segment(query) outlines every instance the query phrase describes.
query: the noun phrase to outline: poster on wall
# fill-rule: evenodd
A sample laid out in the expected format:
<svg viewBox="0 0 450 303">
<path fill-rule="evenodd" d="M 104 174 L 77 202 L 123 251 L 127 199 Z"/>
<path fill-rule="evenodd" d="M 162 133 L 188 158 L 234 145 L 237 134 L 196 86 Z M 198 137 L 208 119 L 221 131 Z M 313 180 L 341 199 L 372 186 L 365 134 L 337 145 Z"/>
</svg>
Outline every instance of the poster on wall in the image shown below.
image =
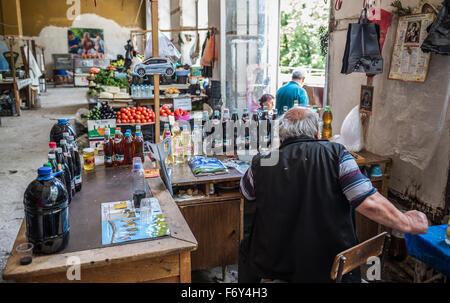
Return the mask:
<svg viewBox="0 0 450 303">
<path fill-rule="evenodd" d="M 433 23 L 435 16 L 433 13 L 427 13 L 425 14 L 416 14 L 403 16 L 399 17 L 395 39 L 392 53 L 390 69 L 388 78 L 392 80 L 398 80 L 416 82 L 425 82 L 427 75 L 431 53 L 423 53 L 420 47 L 427 34 L 426 28 Z"/>
<path fill-rule="evenodd" d="M 68 52 L 74 55 L 75 58 L 91 59 L 104 58 L 104 38 L 103 29 L 85 28 L 68 28 Z"/>
<path fill-rule="evenodd" d="M 371 115 L 372 111 L 373 97 L 373 93 L 374 89 L 373 86 L 368 86 L 362 85 L 361 87 L 360 106 L 360 112 L 364 112 L 370 115 Z"/>
</svg>

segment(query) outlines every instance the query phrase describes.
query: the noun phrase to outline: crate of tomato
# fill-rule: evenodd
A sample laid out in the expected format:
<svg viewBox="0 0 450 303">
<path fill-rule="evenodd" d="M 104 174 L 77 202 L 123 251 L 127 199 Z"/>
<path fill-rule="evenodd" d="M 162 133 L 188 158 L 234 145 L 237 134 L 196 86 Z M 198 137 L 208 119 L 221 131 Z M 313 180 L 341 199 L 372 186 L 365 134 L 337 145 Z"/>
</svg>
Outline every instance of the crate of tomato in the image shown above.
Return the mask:
<svg viewBox="0 0 450 303">
<path fill-rule="evenodd" d="M 144 107 L 125 107 L 120 109 L 117 114 L 117 124 L 130 124 L 140 123 L 138 124 L 155 123 L 155 115 L 152 109 Z"/>
</svg>

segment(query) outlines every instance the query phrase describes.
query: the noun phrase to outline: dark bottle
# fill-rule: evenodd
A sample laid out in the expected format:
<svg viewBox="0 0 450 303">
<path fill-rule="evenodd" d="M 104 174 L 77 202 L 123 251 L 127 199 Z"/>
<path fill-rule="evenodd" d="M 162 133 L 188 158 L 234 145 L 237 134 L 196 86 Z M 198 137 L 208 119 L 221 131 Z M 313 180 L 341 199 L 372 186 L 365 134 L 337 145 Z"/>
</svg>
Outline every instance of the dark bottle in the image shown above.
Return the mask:
<svg viewBox="0 0 450 303">
<path fill-rule="evenodd" d="M 256 146 L 256 150 L 258 150 L 259 142 L 259 135 L 258 137 L 259 131 L 259 114 L 258 109 L 255 109 L 253 112 L 252 117 L 249 142 L 249 149 L 253 148 L 254 146 L 251 145 L 251 140 L 255 140 Z"/>
<path fill-rule="evenodd" d="M 38 169 L 38 175 L 37 179 L 30 183 L 25 191 L 23 200 L 25 213 L 27 241 L 33 244 L 35 253 L 49 254 L 58 252 L 67 246 L 69 239 L 69 231 L 68 194 L 63 184 L 54 176 L 61 173 L 52 174 L 52 169 L 48 167 L 42 167 Z"/>
<path fill-rule="evenodd" d="M 75 185 L 75 189 L 78 193 L 82 188 L 82 172 L 80 156 L 77 144 L 72 135 L 68 136 L 68 145 L 72 155 L 73 163 L 74 161 Z"/>
<path fill-rule="evenodd" d="M 52 172 L 55 173 L 59 171 L 58 168 L 58 164 L 56 158 L 56 154 L 51 154 L 50 152 L 48 155 L 48 163 L 52 169 Z M 60 174 L 56 177 L 64 184 L 65 184 L 64 175 L 62 174 Z M 44 166 L 46 166 L 45 164 Z"/>
<path fill-rule="evenodd" d="M 263 129 L 258 129 L 260 133 L 259 134 L 259 141 L 261 145 L 261 147 L 266 148 L 269 146 L 270 142 L 270 123 L 268 111 L 267 106 L 264 106 L 263 109 L 259 123 Z"/>
<path fill-rule="evenodd" d="M 68 193 L 68 197 L 69 203 L 71 203 L 73 196 L 73 194 L 71 188 L 71 180 L 70 169 L 67 160 L 64 156 L 62 150 L 62 148 L 57 148 L 56 151 L 56 156 L 58 171 L 63 171 L 64 184 Z"/>
<path fill-rule="evenodd" d="M 113 139 L 110 134 L 110 129 L 106 127 L 105 132 L 104 141 L 103 145 L 104 155 L 104 165 L 107 167 L 111 167 L 115 164 L 113 164 L 114 158 L 114 143 Z"/>
<path fill-rule="evenodd" d="M 241 118 L 242 123 L 242 127 L 245 127 L 244 132 L 244 145 L 246 150 L 250 149 L 249 148 L 250 140 L 250 132 L 249 125 L 247 124 L 246 123 L 250 121 L 250 116 L 247 108 L 245 108 L 243 112 L 242 119 Z M 247 125 L 248 127 L 246 127 Z"/>
<path fill-rule="evenodd" d="M 75 138 L 77 137 L 75 132 L 71 125 L 69 124 L 70 119 L 64 119 L 60 118 L 62 119 L 58 119 L 58 121 L 52 128 L 50 132 L 50 142 L 54 142 L 59 143 L 61 139 L 64 139 L 63 132 L 67 132 Z"/>
<path fill-rule="evenodd" d="M 230 150 L 232 142 L 231 136 L 230 138 L 228 133 L 227 135 L 227 131 L 229 124 L 230 118 L 229 109 L 225 108 L 223 111 L 222 118 L 222 124 L 223 144 L 223 151 L 225 154 L 227 150 Z"/>
<path fill-rule="evenodd" d="M 76 194 L 75 193 L 75 170 L 71 152 L 70 153 L 69 148 L 65 139 L 61 139 L 63 140 L 60 140 L 60 145 L 62 149 L 62 152 L 68 164 L 70 170 L 71 182 L 71 187 L 72 195 Z"/>
<path fill-rule="evenodd" d="M 240 127 L 239 122 L 239 116 L 236 108 L 232 110 L 231 120 L 233 123 L 233 135 L 234 133 L 233 141 L 234 149 L 236 152 L 237 148 L 238 129 Z"/>
<path fill-rule="evenodd" d="M 57 145 L 56 142 L 50 142 L 49 145 L 49 153 L 55 154 L 56 152 Z"/>
<path fill-rule="evenodd" d="M 278 119 L 278 110 L 274 108 L 272 111 L 271 119 L 272 121 Z"/>
</svg>

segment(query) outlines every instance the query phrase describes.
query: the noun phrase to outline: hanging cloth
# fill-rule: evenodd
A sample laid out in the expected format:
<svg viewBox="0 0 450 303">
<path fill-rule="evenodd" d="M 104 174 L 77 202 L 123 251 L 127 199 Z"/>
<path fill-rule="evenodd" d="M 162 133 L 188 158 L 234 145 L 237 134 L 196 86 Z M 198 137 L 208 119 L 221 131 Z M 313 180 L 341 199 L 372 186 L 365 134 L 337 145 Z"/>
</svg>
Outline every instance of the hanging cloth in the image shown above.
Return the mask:
<svg viewBox="0 0 450 303">
<path fill-rule="evenodd" d="M 361 13 L 358 23 L 350 23 L 348 27 L 347 38 L 341 73 L 345 74 L 349 74 L 353 72 L 358 72 L 370 74 L 379 74 L 383 72 L 383 61 L 380 49 L 380 45 L 379 41 L 380 37 L 380 28 L 378 24 L 374 23 L 368 23 L 367 10 L 364 8 Z M 363 13 L 365 18 L 363 19 Z"/>
<path fill-rule="evenodd" d="M 437 18 L 428 30 L 429 34 L 422 43 L 421 48 L 423 52 L 427 52 L 431 51 L 443 55 L 450 55 L 450 0 L 446 0 Z"/>
</svg>

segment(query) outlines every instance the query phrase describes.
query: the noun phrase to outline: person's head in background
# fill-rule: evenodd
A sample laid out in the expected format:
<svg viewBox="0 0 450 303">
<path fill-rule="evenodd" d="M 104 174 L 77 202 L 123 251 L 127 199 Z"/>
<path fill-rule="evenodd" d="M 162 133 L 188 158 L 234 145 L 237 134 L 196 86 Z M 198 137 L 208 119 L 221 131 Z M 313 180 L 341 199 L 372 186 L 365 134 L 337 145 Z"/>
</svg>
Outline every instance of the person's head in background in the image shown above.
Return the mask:
<svg viewBox="0 0 450 303">
<path fill-rule="evenodd" d="M 299 70 L 295 70 L 292 74 L 292 81 L 294 81 L 303 86 L 307 75 L 307 73 L 305 69 L 297 69 Z"/>
<path fill-rule="evenodd" d="M 306 136 L 318 139 L 320 138 L 319 133 L 319 117 L 317 113 L 310 109 L 306 108 L 291 108 L 280 118 L 279 131 L 279 135 L 281 143 L 282 142 L 290 138 L 294 138 L 300 136 Z"/>
<path fill-rule="evenodd" d="M 70 41 L 75 39 L 73 38 L 75 38 L 73 33 L 70 29 L 68 32 L 68 38 Z"/>
<path fill-rule="evenodd" d="M 269 94 L 264 94 L 259 100 L 259 104 L 261 109 L 263 109 L 266 105 L 269 112 L 273 109 L 274 105 L 274 102 L 275 98 L 273 95 Z"/>
</svg>

